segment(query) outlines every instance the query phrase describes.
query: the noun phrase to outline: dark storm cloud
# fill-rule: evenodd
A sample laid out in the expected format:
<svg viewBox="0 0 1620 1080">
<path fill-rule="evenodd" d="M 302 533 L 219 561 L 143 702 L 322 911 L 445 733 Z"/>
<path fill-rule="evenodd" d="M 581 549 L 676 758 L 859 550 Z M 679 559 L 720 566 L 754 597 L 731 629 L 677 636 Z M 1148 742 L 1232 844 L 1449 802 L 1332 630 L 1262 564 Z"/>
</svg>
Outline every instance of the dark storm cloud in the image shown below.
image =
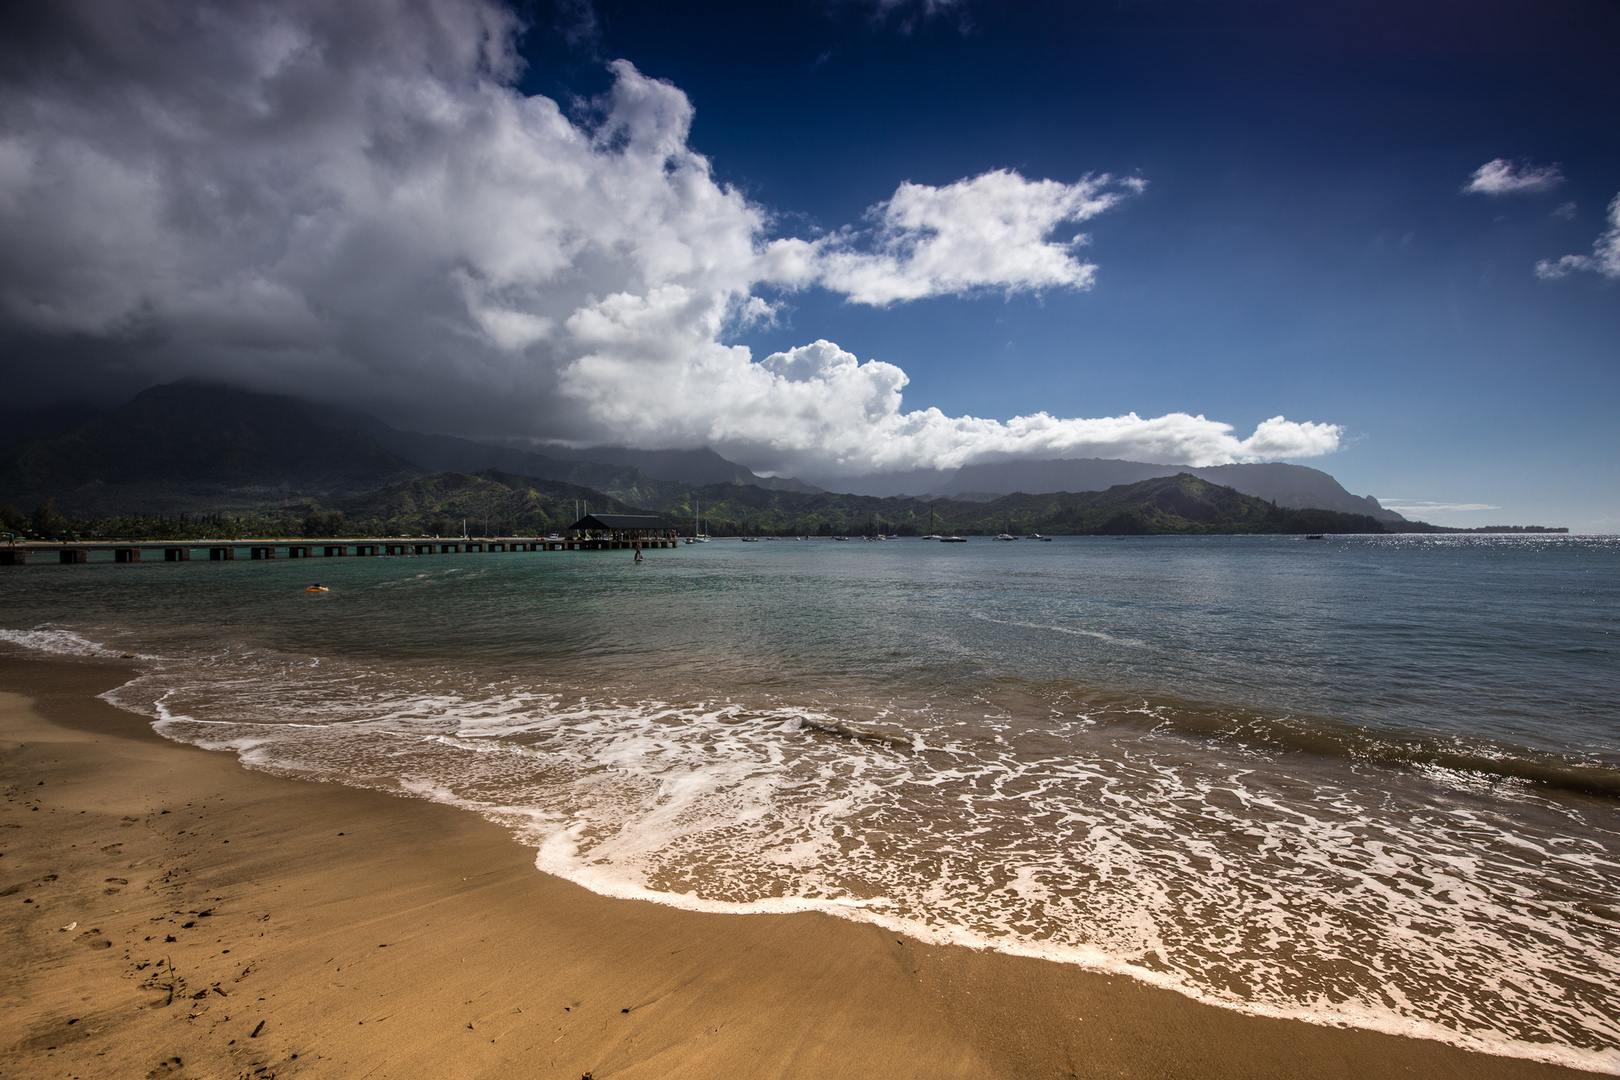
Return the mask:
<svg viewBox="0 0 1620 1080">
<path fill-rule="evenodd" d="M 649 446 L 713 445 L 759 467 L 833 472 L 954 465 L 990 455 L 1100 453 L 1200 463 L 1327 452 L 1338 444 L 1338 427 L 1269 419 L 1246 440 L 1201 415 L 1067 419 L 1038 414 L 1004 422 L 902 409 L 905 372 L 822 341 L 757 361 L 726 333 L 774 315 L 770 296 L 819 286 L 873 308 L 931 297 L 1089 289 L 1097 273 L 1072 228 L 1134 196 L 1143 182 L 1090 175 L 1068 183 L 995 170 L 939 187 L 906 182 L 868 214 L 869 228 L 838 230 L 811 241 L 767 238 L 768 213 L 713 177 L 707 160 L 687 144 L 694 109 L 682 91 L 616 60 L 611 88 L 576 121 L 548 97 L 518 92 L 517 20 L 507 8 L 478 0 L 222 3 L 83 0 L 7 11 L 0 42 L 0 344 L 47 383 L 57 369 L 61 385 L 200 377 L 372 408 L 414 426 L 499 437 L 546 437 Z"/>
</svg>

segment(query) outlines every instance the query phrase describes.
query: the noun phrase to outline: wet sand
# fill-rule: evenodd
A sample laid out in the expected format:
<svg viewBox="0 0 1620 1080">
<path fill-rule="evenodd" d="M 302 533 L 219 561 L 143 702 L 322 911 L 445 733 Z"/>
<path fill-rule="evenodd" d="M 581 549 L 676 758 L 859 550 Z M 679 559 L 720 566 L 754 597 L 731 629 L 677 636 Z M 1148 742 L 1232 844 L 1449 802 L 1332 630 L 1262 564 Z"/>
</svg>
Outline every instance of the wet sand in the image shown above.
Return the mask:
<svg viewBox="0 0 1620 1080">
<path fill-rule="evenodd" d="M 1545 1078 L 1593 1075 L 1396 1036 L 1244 1016 L 1129 980 L 1052 963 L 919 942 L 821 914 L 742 916 L 701 914 L 599 896 L 535 870 L 532 851 L 477 815 L 423 801 L 251 773 L 229 756 L 171 743 L 153 734 L 145 720 L 94 698 L 128 676 L 112 665 L 0 657 L 0 941 L 0 1077 L 657 1077 L 1356 1077 L 1379 1076 Z"/>
</svg>

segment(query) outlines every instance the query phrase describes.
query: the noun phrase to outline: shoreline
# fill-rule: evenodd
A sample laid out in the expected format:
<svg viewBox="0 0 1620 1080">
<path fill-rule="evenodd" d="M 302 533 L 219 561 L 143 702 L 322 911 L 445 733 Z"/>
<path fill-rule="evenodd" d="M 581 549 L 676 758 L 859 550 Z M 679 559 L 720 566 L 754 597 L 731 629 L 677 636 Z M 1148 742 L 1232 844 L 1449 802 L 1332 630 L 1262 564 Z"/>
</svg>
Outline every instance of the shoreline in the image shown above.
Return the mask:
<svg viewBox="0 0 1620 1080">
<path fill-rule="evenodd" d="M 875 925 L 819 913 L 722 915 L 598 895 L 535 869 L 535 853 L 477 814 L 418 799 L 250 772 L 232 756 L 165 740 L 141 717 L 95 697 L 126 679 L 122 665 L 0 656 L 0 879 L 8 953 L 18 960 L 0 978 L 7 1019 L 0 1032 L 0 1076 L 49 1065 L 73 1075 L 277 1075 L 620 1076 L 933 1076 L 1344 1077 L 1423 1071 L 1442 1077 L 1572 1077 L 1598 1074 L 1373 1031 L 1246 1015 L 1122 977 L 1045 960 L 906 939 Z"/>
</svg>

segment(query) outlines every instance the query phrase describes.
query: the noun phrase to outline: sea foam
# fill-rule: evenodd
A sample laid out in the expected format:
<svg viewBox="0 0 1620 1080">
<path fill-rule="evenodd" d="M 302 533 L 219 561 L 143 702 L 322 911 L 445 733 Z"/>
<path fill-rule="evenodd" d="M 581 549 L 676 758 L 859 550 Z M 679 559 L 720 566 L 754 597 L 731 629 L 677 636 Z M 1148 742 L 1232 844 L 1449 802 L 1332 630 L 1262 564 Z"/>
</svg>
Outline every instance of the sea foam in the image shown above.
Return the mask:
<svg viewBox="0 0 1620 1080">
<path fill-rule="evenodd" d="M 614 560 L 471 556 L 456 566 L 349 559 L 322 568 L 334 591 L 311 603 L 296 566 L 191 566 L 6 578 L 8 618 L 37 620 L 12 645 L 162 654 L 109 699 L 150 716 L 167 736 L 238 753 L 247 766 L 453 803 L 502 822 L 536 851 L 536 865 L 599 891 L 714 912 L 822 910 L 920 937 L 1114 971 L 1240 1011 L 1435 1038 L 1471 1048 L 1620 1073 L 1620 1016 L 1611 959 L 1620 953 L 1620 802 L 1603 792 L 1616 766 L 1612 624 L 1616 544 L 1353 541 L 1326 547 L 1245 539 L 971 547 L 938 559 L 927 545 L 813 546 L 712 547 L 632 577 Z"/>
<path fill-rule="evenodd" d="M 1468 1048 L 1620 1074 L 1620 1019 L 1608 988 L 1620 926 L 1602 905 L 1620 876 L 1616 845 L 1585 827 L 1574 839 L 1569 806 L 1527 792 L 1512 817 L 1462 788 L 1416 773 L 1394 783 L 1367 767 L 1337 761 L 1306 778 L 1253 749 L 1207 746 L 1143 715 L 897 716 L 880 723 L 769 701 L 617 699 L 557 686 L 437 683 L 333 661 L 236 651 L 180 670 L 163 664 L 114 696 L 154 717 L 165 736 L 238 753 L 251 768 L 344 781 L 465 807 L 504 824 L 536 851 L 536 867 L 601 893 L 710 912 L 761 913 L 815 910 L 871 922 L 927 941 L 993 949 L 1123 974 L 1240 1012 L 1434 1038 Z"/>
</svg>

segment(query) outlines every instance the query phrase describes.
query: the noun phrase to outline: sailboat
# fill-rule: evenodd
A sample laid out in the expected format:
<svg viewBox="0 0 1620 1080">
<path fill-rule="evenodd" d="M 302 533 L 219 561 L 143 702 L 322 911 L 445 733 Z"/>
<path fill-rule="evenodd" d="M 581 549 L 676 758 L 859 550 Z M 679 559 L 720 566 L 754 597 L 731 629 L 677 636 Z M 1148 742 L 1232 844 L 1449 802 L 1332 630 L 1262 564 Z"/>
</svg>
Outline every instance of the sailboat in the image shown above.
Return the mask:
<svg viewBox="0 0 1620 1080">
<path fill-rule="evenodd" d="M 930 533 L 922 538 L 926 540 L 943 540 L 944 538 L 935 531 L 935 518 L 934 507 L 930 503 Z"/>
<path fill-rule="evenodd" d="M 1003 531 L 994 538 L 999 541 L 1016 541 L 1020 537 L 1011 533 L 1010 516 L 1009 514 Z"/>
<path fill-rule="evenodd" d="M 694 499 L 694 533 L 692 537 L 688 538 L 685 542 L 689 544 L 694 543 L 707 543 L 710 539 L 701 529 L 700 506 L 700 500 Z"/>
</svg>

